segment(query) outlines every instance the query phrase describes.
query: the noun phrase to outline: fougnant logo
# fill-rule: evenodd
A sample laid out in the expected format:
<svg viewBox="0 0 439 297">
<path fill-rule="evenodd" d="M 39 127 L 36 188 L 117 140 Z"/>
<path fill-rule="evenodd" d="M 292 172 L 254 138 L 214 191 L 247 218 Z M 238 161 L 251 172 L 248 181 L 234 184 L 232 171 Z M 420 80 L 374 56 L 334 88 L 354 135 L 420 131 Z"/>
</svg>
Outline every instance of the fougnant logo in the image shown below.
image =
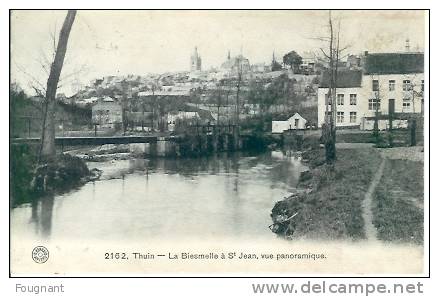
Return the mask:
<svg viewBox="0 0 439 297">
<path fill-rule="evenodd" d="M 48 260 L 49 256 L 49 252 L 47 248 L 43 246 L 38 246 L 34 248 L 32 252 L 32 258 L 35 262 L 40 264 L 44 263 Z"/>
</svg>

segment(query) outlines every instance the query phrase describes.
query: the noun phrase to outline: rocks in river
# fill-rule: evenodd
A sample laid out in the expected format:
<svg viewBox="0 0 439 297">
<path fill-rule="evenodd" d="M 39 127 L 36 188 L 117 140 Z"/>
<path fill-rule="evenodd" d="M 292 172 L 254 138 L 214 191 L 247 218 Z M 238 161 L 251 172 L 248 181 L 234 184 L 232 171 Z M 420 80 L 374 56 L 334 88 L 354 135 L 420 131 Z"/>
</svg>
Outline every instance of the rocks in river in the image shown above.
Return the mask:
<svg viewBox="0 0 439 297">
<path fill-rule="evenodd" d="M 124 153 L 128 153 L 129 151 L 129 145 L 127 144 L 105 144 L 90 150 L 90 153 L 95 154 L 100 154 L 98 155 L 105 154 Z"/>
<path fill-rule="evenodd" d="M 103 172 L 103 171 L 96 168 L 94 168 L 90 170 L 90 176 L 88 177 L 88 181 L 93 181 L 98 180 L 101 176 Z"/>
<path fill-rule="evenodd" d="M 127 160 L 131 158 L 133 154 L 129 153 L 114 153 L 112 154 L 101 154 L 97 155 L 89 154 L 84 155 L 83 158 L 84 159 L 89 162 L 102 162 L 112 160 Z"/>
<path fill-rule="evenodd" d="M 130 159 L 133 155 L 130 151 L 129 145 L 125 144 L 107 144 L 90 149 L 84 149 L 71 152 L 68 152 L 68 154 L 78 157 L 88 162 L 102 162 L 112 160 L 126 160 Z"/>
</svg>

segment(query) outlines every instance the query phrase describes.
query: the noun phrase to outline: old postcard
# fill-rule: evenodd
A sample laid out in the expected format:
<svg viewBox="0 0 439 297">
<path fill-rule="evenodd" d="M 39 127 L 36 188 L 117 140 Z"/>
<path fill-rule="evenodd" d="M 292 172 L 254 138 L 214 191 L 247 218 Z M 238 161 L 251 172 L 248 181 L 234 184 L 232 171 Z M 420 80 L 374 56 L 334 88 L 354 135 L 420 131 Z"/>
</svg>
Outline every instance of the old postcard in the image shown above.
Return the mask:
<svg viewBox="0 0 439 297">
<path fill-rule="evenodd" d="M 418 10 L 10 10 L 10 272 L 12 276 L 225 276 L 266 275 L 419 276 L 428 274 L 428 220 L 429 192 L 424 182 L 428 168 L 428 114 L 428 11 Z"/>
</svg>

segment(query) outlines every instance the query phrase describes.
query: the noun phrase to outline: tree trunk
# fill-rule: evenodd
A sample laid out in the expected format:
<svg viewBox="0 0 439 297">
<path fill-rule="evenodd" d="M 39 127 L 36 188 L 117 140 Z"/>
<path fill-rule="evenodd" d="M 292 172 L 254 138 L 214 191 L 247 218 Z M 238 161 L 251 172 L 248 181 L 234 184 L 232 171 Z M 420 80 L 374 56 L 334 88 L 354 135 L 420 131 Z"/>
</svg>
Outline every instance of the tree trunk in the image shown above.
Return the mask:
<svg viewBox="0 0 439 297">
<path fill-rule="evenodd" d="M 330 84 L 328 92 L 328 101 L 326 104 L 326 112 L 330 111 L 329 110 L 329 103 L 331 103 L 331 116 L 325 115 L 325 123 L 322 127 L 322 138 L 325 148 L 326 163 L 331 164 L 335 161 L 336 157 L 336 149 L 335 145 L 336 139 L 335 135 L 336 117 L 336 90 L 337 68 L 337 64 L 333 64 L 338 62 L 338 46 L 334 49 L 334 34 L 332 20 L 331 16 L 331 12 L 329 12 L 329 27 L 330 31 L 329 58 Z"/>
<path fill-rule="evenodd" d="M 61 30 L 54 60 L 51 66 L 49 77 L 47 82 L 46 97 L 46 110 L 44 116 L 44 122 L 40 158 L 44 161 L 49 161 L 54 159 L 55 155 L 55 100 L 60 76 L 66 52 L 67 48 L 67 45 L 70 33 L 76 14 L 76 10 L 69 10 L 65 19 Z"/>
</svg>

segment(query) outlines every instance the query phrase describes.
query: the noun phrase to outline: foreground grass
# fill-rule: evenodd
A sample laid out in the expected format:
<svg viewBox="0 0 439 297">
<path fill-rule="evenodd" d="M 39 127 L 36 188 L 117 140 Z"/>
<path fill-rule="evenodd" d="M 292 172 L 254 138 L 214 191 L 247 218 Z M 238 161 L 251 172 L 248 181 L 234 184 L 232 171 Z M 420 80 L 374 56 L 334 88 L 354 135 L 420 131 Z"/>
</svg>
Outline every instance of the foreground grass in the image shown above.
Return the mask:
<svg viewBox="0 0 439 297">
<path fill-rule="evenodd" d="M 378 231 L 378 238 L 387 241 L 412 242 L 422 244 L 424 231 L 423 226 L 424 222 L 423 209 L 423 163 L 404 160 L 388 160 L 386 164 L 381 182 L 377 188 L 374 197 L 374 203 L 373 208 L 374 218 L 373 222 Z"/>
<path fill-rule="evenodd" d="M 362 202 L 374 174 L 378 169 L 381 159 L 377 151 L 373 149 L 354 149 L 337 151 L 337 161 L 334 166 L 321 165 L 324 152 L 320 149 L 307 154 L 307 157 L 315 167 L 312 171 L 312 179 L 303 182 L 298 186 L 312 189 L 311 193 L 278 202 L 274 208 L 272 216 L 283 214 L 290 216 L 297 213 L 290 223 L 290 229 L 295 229 L 294 236 L 323 239 L 328 238 L 352 238 L 357 239 L 365 237 L 364 224 L 362 216 Z"/>
</svg>

